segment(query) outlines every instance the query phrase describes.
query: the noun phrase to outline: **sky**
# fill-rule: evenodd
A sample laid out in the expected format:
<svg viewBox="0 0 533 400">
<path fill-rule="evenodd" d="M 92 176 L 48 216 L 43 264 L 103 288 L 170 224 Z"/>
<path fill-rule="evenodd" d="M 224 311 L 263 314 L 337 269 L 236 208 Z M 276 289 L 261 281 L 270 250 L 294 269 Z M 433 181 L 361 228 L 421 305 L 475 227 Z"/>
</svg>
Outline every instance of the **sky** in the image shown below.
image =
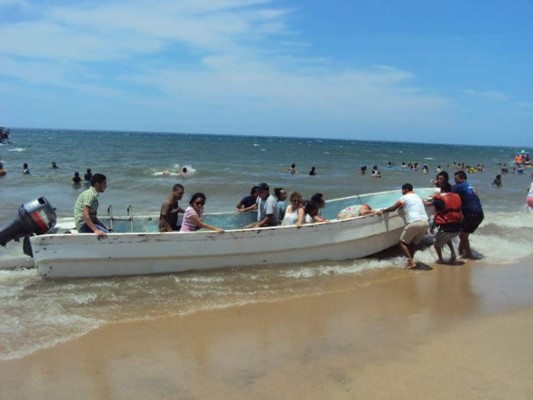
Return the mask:
<svg viewBox="0 0 533 400">
<path fill-rule="evenodd" d="M 388 0 L 156 0 L 93 1 L 75 0 L 0 0 L 0 125 L 10 127 L 198 133 L 327 138 L 533 147 L 533 2 L 529 0 Z"/>
</svg>

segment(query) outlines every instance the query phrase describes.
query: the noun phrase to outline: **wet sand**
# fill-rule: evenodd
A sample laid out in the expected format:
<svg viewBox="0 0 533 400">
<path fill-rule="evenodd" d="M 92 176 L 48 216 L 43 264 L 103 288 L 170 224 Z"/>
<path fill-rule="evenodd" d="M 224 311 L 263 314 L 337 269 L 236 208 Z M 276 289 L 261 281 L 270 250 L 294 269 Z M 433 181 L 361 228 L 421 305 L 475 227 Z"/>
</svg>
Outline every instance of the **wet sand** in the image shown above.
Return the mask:
<svg viewBox="0 0 533 400">
<path fill-rule="evenodd" d="M 533 332 L 533 269 L 527 259 L 517 265 L 497 266 L 478 261 L 455 267 L 431 265 L 432 270 L 408 271 L 394 269 L 364 272 L 360 285 L 315 296 L 203 312 L 184 317 L 108 325 L 79 338 L 37 352 L 21 359 L 0 362 L 0 399 L 343 399 L 532 399 L 533 395 L 531 336 Z"/>
</svg>

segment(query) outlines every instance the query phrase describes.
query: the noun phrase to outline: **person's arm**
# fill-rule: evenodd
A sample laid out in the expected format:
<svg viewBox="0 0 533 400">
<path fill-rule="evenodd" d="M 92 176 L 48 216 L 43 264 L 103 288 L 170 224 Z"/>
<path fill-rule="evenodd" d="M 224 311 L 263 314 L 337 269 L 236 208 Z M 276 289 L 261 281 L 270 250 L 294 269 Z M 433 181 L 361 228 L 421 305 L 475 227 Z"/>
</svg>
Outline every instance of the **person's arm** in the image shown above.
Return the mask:
<svg viewBox="0 0 533 400">
<path fill-rule="evenodd" d="M 257 204 L 254 204 L 248 207 L 242 208 L 239 209 L 239 212 L 245 212 L 255 210 L 257 209 Z"/>
<path fill-rule="evenodd" d="M 265 226 L 270 225 L 274 218 L 274 214 L 268 214 L 261 220 L 257 222 L 254 226 L 255 227 L 261 227 Z"/>
<path fill-rule="evenodd" d="M 296 225 L 298 229 L 305 223 L 305 211 L 303 207 L 299 207 L 297 211 L 298 216 Z"/>
<path fill-rule="evenodd" d="M 319 215 L 317 214 L 313 216 L 312 217 L 313 223 L 318 223 L 327 222 L 327 220 Z"/>
<path fill-rule="evenodd" d="M 376 213 L 377 215 L 381 215 L 382 213 L 395 211 L 396 210 L 402 206 L 403 204 L 399 199 L 395 204 L 391 206 L 381 210 Z"/>
<path fill-rule="evenodd" d="M 204 223 L 198 216 L 199 215 L 191 215 L 190 219 L 195 225 L 201 228 L 212 230 L 217 232 L 218 233 L 224 233 L 224 230 L 220 228 Z"/>
<path fill-rule="evenodd" d="M 102 237 L 106 236 L 106 233 L 98 229 L 95 225 L 90 217 L 89 210 L 91 209 L 87 206 L 83 206 L 83 218 L 88 227 L 94 232 L 97 236 Z M 101 224 L 104 226 L 106 225 Z"/>
</svg>

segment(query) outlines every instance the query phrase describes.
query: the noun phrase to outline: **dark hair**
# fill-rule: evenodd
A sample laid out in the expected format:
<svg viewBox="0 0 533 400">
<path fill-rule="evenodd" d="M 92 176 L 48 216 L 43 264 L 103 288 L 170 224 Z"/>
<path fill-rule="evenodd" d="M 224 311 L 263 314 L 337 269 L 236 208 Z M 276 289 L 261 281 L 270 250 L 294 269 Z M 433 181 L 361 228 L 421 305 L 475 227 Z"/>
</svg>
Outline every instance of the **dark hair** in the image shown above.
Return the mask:
<svg viewBox="0 0 533 400">
<path fill-rule="evenodd" d="M 436 177 L 438 178 L 440 176 L 444 177 L 445 181 L 445 182 L 449 182 L 449 174 L 445 171 L 440 171 L 437 175 Z"/>
<path fill-rule="evenodd" d="M 74 174 L 74 176 L 79 176 L 79 172 L 77 170 Z"/>
<path fill-rule="evenodd" d="M 281 191 L 286 189 L 279 187 L 278 188 L 274 188 L 275 197 L 278 199 L 279 199 L 281 195 Z"/>
<path fill-rule="evenodd" d="M 413 185 L 409 183 L 405 183 L 402 187 L 402 191 L 403 190 L 413 191 Z"/>
<path fill-rule="evenodd" d="M 310 202 L 312 202 L 316 204 L 319 208 L 325 204 L 324 198 L 322 193 L 315 193 L 311 198 Z"/>
<path fill-rule="evenodd" d="M 106 176 L 102 174 L 98 173 L 97 173 L 93 175 L 91 179 L 91 186 L 93 187 L 98 183 L 100 183 L 106 180 Z"/>
<path fill-rule="evenodd" d="M 197 192 L 193 194 L 189 202 L 189 205 L 191 205 L 197 200 L 195 199 L 201 198 L 204 202 L 205 204 L 206 200 L 206 197 L 204 193 L 200 192 Z"/>
<path fill-rule="evenodd" d="M 261 190 L 268 191 L 269 191 L 269 185 L 263 182 L 258 185 L 257 186 L 258 191 L 263 191 Z"/>
<path fill-rule="evenodd" d="M 178 184 L 173 185 L 172 190 L 173 191 L 174 191 L 179 188 L 183 190 L 184 190 L 184 186 L 183 185 L 178 183 Z"/>
<path fill-rule="evenodd" d="M 257 186 L 253 186 L 250 191 L 250 195 L 252 195 L 252 196 L 257 194 L 258 190 L 258 187 Z"/>
<path fill-rule="evenodd" d="M 312 201 L 308 201 L 305 205 L 305 207 L 304 209 L 306 214 L 308 214 L 312 216 L 315 215 L 317 215 L 319 211 L 319 207 L 317 203 Z"/>
<path fill-rule="evenodd" d="M 457 176 L 464 180 L 467 180 L 467 175 L 464 171 L 460 170 L 456 172 L 455 172 L 454 176 Z"/>
<path fill-rule="evenodd" d="M 447 193 L 452 192 L 452 188 L 450 183 L 446 181 L 440 188 L 442 192 Z"/>
</svg>

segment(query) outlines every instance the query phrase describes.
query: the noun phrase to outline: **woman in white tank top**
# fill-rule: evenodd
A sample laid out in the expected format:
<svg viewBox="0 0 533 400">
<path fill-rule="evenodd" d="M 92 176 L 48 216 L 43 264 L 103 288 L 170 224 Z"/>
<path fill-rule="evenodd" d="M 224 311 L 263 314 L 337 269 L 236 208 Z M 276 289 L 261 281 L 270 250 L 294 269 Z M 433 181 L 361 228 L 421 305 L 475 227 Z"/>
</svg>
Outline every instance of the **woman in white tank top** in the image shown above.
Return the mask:
<svg viewBox="0 0 533 400">
<path fill-rule="evenodd" d="M 290 225 L 295 225 L 299 228 L 304 224 L 304 218 L 305 214 L 303 204 L 303 199 L 300 193 L 296 192 L 292 192 L 290 196 L 290 204 L 287 206 L 283 220 L 281 225 L 285 226 Z"/>
</svg>

